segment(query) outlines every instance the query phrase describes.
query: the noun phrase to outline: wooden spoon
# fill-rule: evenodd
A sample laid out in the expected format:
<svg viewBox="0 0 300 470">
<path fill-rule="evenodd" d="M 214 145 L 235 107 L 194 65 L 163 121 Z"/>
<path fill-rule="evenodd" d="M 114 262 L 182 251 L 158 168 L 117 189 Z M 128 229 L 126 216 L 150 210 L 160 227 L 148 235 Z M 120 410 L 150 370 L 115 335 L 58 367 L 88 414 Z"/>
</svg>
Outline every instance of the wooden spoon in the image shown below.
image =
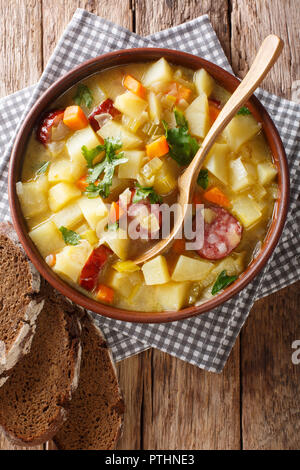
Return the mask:
<svg viewBox="0 0 300 470">
<path fill-rule="evenodd" d="M 190 164 L 179 178 L 178 183 L 179 194 L 178 203 L 181 207 L 180 214 L 175 221 L 173 229 L 167 238 L 160 241 L 152 248 L 136 259 L 135 263 L 139 264 L 143 263 L 160 254 L 170 247 L 174 238 L 181 228 L 187 212 L 187 206 L 190 202 L 194 191 L 198 175 L 202 165 L 209 151 L 219 135 L 235 115 L 239 109 L 250 97 L 276 61 L 282 51 L 283 45 L 283 41 L 275 35 L 269 35 L 264 40 L 258 52 L 250 69 L 245 77 L 223 108 L 204 139 L 200 148 Z"/>
</svg>

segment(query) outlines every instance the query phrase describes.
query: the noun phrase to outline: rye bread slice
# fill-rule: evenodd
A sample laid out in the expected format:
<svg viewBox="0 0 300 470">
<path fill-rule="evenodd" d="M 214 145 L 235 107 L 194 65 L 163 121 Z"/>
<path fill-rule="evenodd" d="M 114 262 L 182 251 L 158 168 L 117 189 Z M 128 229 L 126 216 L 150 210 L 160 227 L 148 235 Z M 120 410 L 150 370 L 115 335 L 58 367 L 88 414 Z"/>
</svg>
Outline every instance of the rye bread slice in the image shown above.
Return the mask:
<svg viewBox="0 0 300 470">
<path fill-rule="evenodd" d="M 80 337 L 81 329 L 79 317 L 83 314 L 81 310 L 66 300 L 46 283 L 42 281 L 40 294 L 45 298 L 44 306 L 36 321 L 36 332 L 33 338 L 30 352 L 20 360 L 13 369 L 8 380 L 0 389 L 0 427 L 8 438 L 15 444 L 26 446 L 38 445 L 52 438 L 63 424 L 67 416 L 67 408 L 72 395 L 78 384 L 81 355 Z"/>
<path fill-rule="evenodd" d="M 86 314 L 81 320 L 82 330 L 81 342 L 82 346 L 82 361 L 78 388 L 73 395 L 68 412 L 68 419 L 54 438 L 55 445 L 61 450 L 114 449 L 121 433 L 124 410 L 124 404 L 112 358 L 103 335 L 90 316 Z"/>
<path fill-rule="evenodd" d="M 6 381 L 11 370 L 20 358 L 29 352 L 35 329 L 36 320 L 43 306 L 43 300 L 37 295 L 40 289 L 40 276 L 32 264 L 28 259 L 23 249 L 11 224 L 2 222 L 0 225 L 0 386 Z"/>
</svg>

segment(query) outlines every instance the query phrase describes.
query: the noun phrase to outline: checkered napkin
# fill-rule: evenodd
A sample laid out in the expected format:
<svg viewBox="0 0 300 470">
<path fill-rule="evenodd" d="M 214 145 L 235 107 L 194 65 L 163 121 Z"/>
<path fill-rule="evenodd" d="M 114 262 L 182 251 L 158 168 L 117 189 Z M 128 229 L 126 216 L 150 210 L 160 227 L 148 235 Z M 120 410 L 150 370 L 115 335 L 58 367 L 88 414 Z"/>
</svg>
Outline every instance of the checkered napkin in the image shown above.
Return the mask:
<svg viewBox="0 0 300 470">
<path fill-rule="evenodd" d="M 300 242 L 298 236 L 300 229 L 299 210 L 297 214 L 297 197 L 300 189 L 299 168 L 300 143 L 299 139 L 300 115 L 300 105 L 270 94 L 259 89 L 256 94 L 268 111 L 278 128 L 286 150 L 290 165 L 291 181 L 291 204 L 284 232 L 272 258 L 260 275 L 239 294 L 221 306 L 203 315 L 185 320 L 164 324 L 141 324 L 118 321 L 95 315 L 98 323 L 103 330 L 114 356 L 117 361 L 151 347 L 157 348 L 181 359 L 213 372 L 221 372 L 230 352 L 255 300 L 271 293 L 294 282 L 300 278 L 299 258 L 300 252 Z M 0 164 L 0 218 L 9 220 L 7 185 L 8 162 L 18 126 L 38 98 L 55 80 L 80 63 L 98 55 L 119 49 L 160 46 L 181 50 L 200 56 L 215 63 L 231 72 L 230 66 L 206 15 L 184 24 L 143 38 L 123 28 L 80 9 L 78 9 L 59 42 L 38 84 L 20 91 L 0 100 L 0 146 L 2 158 Z"/>
</svg>

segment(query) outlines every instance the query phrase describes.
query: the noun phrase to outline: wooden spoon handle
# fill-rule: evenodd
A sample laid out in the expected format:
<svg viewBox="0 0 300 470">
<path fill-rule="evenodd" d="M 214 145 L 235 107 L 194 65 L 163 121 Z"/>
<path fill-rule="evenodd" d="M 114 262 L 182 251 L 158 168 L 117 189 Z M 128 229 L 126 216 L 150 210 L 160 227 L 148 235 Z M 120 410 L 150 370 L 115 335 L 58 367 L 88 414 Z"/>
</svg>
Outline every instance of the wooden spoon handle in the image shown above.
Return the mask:
<svg viewBox="0 0 300 470">
<path fill-rule="evenodd" d="M 268 35 L 261 45 L 252 65 L 247 74 L 243 80 L 227 102 L 216 119 L 205 138 L 200 148 L 196 154 L 193 160 L 182 176 L 182 183 L 186 188 L 189 181 L 191 191 L 193 190 L 199 171 L 207 154 L 215 141 L 216 137 L 220 134 L 239 109 L 250 97 L 276 61 L 282 50 L 283 46 L 283 42 L 277 35 Z"/>
</svg>

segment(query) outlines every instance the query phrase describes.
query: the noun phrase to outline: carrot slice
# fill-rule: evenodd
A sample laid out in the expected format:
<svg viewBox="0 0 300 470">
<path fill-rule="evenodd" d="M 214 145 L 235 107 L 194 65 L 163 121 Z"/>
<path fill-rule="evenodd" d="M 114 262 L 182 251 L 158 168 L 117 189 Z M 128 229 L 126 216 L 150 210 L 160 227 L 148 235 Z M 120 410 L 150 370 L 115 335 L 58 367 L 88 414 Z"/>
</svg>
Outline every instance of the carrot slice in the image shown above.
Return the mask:
<svg viewBox="0 0 300 470">
<path fill-rule="evenodd" d="M 196 191 L 194 194 L 192 202 L 195 206 L 198 204 L 203 204 L 203 202 L 199 193 L 199 192 Z"/>
<path fill-rule="evenodd" d="M 169 151 L 169 146 L 165 136 L 161 136 L 160 138 L 151 143 L 147 145 L 146 146 L 146 150 L 147 156 L 151 159 L 156 157 L 160 157 L 166 155 Z"/>
<path fill-rule="evenodd" d="M 82 129 L 88 126 L 88 120 L 80 106 L 74 105 L 66 108 L 64 114 L 63 120 L 64 124 L 74 131 Z"/>
<path fill-rule="evenodd" d="M 213 100 L 209 100 L 209 115 L 211 126 L 217 118 L 220 113 L 221 110 L 219 106 L 216 101 Z"/>
<path fill-rule="evenodd" d="M 132 76 L 130 75 L 126 75 L 123 82 L 124 87 L 135 94 L 141 98 L 145 98 L 146 94 L 146 90 L 142 84 Z"/>
<path fill-rule="evenodd" d="M 190 100 L 192 94 L 192 90 L 189 88 L 175 82 L 171 82 L 171 83 L 167 90 L 167 95 L 175 96 L 176 100 L 176 104 L 177 104 L 182 100 L 189 101 L 189 98 Z"/>
<path fill-rule="evenodd" d="M 76 186 L 83 192 L 85 191 L 89 183 L 87 181 L 87 174 L 83 175 L 76 183 Z"/>
<path fill-rule="evenodd" d="M 185 252 L 185 240 L 183 239 L 176 239 L 173 244 L 172 247 L 173 252 L 177 254 L 181 254 Z"/>
<path fill-rule="evenodd" d="M 204 195 L 205 199 L 211 202 L 224 207 L 230 207 L 230 202 L 226 195 L 218 188 L 217 187 L 213 187 L 204 193 Z"/>
<path fill-rule="evenodd" d="M 114 223 L 118 221 L 124 213 L 124 210 L 120 207 L 119 202 L 112 202 L 110 210 L 109 217 L 110 222 Z"/>
<path fill-rule="evenodd" d="M 112 303 L 114 298 L 114 290 L 106 285 L 100 284 L 97 289 L 96 296 L 98 300 L 108 303 Z"/>
<path fill-rule="evenodd" d="M 190 98 L 192 94 L 192 90 L 189 88 L 182 85 L 179 85 L 178 88 L 177 98 L 176 103 L 177 103 L 182 99 L 189 101 Z"/>
</svg>

